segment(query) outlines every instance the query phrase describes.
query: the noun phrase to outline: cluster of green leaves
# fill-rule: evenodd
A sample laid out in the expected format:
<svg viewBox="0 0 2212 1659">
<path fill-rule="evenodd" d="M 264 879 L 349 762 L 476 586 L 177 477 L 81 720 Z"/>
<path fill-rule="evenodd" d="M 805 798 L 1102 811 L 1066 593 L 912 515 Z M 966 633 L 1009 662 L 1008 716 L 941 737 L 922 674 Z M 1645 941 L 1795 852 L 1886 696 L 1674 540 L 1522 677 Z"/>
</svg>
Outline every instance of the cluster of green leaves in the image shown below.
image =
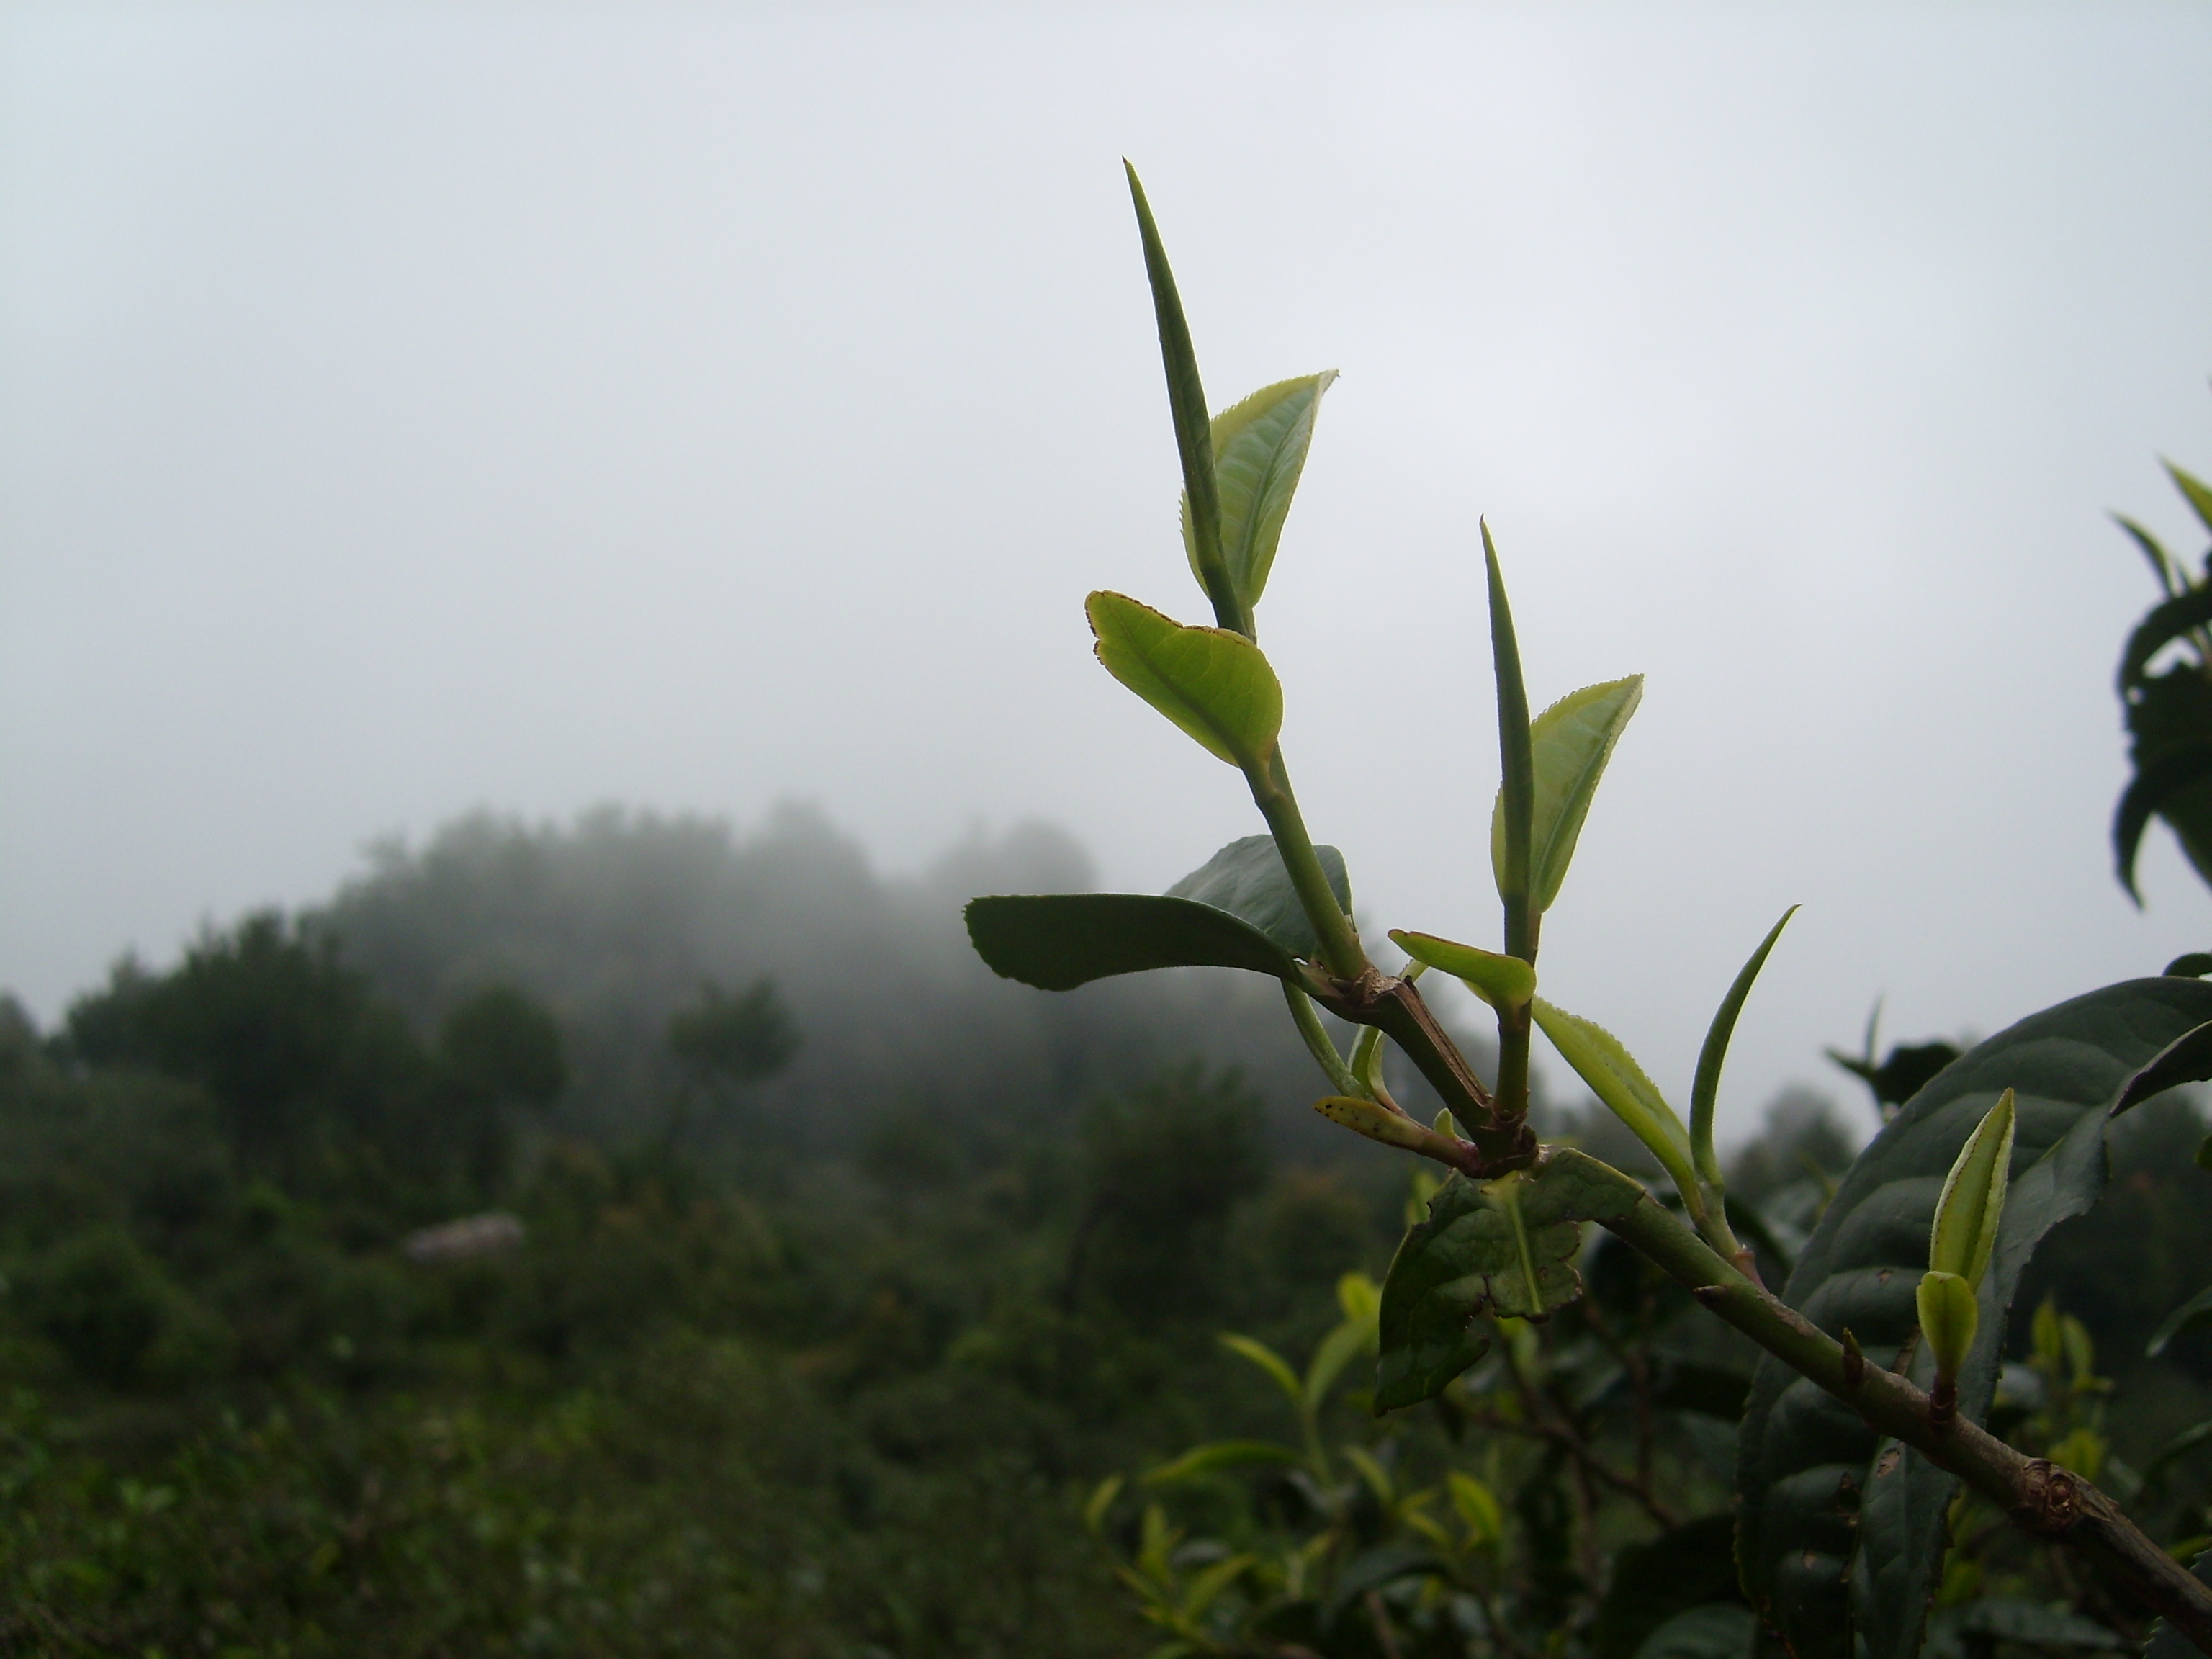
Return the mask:
<svg viewBox="0 0 2212 1659">
<path fill-rule="evenodd" d="M 1086 603 L 1101 661 L 1118 680 L 1243 776 L 1269 832 L 1228 847 L 1169 894 L 978 897 L 967 909 L 971 939 L 996 971 L 1048 990 L 1168 965 L 1237 968 L 1280 979 L 1297 1027 L 1333 1091 L 1316 1109 L 1367 1138 L 1431 1158 L 1454 1171 L 1401 1243 L 1379 1300 L 1376 1408 L 1388 1410 L 1442 1397 L 1489 1351 L 1489 1321 L 1546 1318 L 1580 1297 L 1583 1223 L 1607 1224 L 1655 1255 L 1758 1293 L 1757 1250 L 1738 1240 L 1712 1133 L 1719 1080 L 1735 1020 L 1790 913 L 1766 935 L 1722 1000 L 1696 1068 L 1687 1121 L 1611 1032 L 1538 996 L 1537 946 L 1605 766 L 1642 693 L 1638 677 L 1574 691 L 1532 720 L 1499 560 L 1483 526 L 1502 775 L 1492 821 L 1492 872 L 1503 909 L 1502 951 L 1394 929 L 1409 963 L 1395 975 L 1374 966 L 1355 926 L 1342 856 L 1312 842 L 1280 752 L 1284 692 L 1258 643 L 1254 613 L 1328 377 L 1282 382 L 1209 422 L 1189 332 L 1149 203 L 1128 173 L 1153 297 L 1183 477 L 1187 551 L 1216 625 L 1188 627 L 1121 594 L 1093 593 Z M 1952 1062 L 1910 1097 L 1843 1181 L 1794 1266 L 1784 1296 L 1830 1339 L 1837 1365 L 1919 1365 L 1934 1425 L 1988 1414 L 2006 1311 L 2042 1236 L 2102 1195 L 2110 1121 L 2145 1098 L 2212 1073 L 2212 991 L 2174 975 L 2114 986 L 2034 1017 Z M 1806 1372 L 1786 1322 L 1773 1321 L 1741 1433 L 1741 1561 L 1745 1594 L 1798 1659 L 1866 1648 L 1877 1659 L 1907 1659 L 1919 1649 L 1958 1477 L 1914 1449 L 1881 1438 Z M 1662 1170 L 1703 1258 L 1634 1178 L 1571 1148 L 1540 1149 L 1528 1130 L 1528 1043 L 1535 1028 Z M 1223 1555 L 1188 1583 L 1171 1575 L 1176 1534 L 1148 1510 L 1130 1579 L 1183 1649 L 1218 1645 L 1230 1592 L 1258 1558 Z M 1498 1068 L 1486 1088 L 1425 1012 L 1413 983 L 1428 968 L 1455 975 L 1497 1015 Z M 2212 586 L 2172 597 L 2131 645 L 2123 681 L 2135 696 L 2158 648 L 2212 619 Z M 1394 1042 L 1443 1097 L 1448 1110 L 1420 1123 L 1383 1086 L 1383 1043 Z M 2180 797 L 2148 794 L 2141 779 L 2123 811 L 2124 871 L 2142 817 Z M 1348 1059 L 1314 1012 L 1316 1004 L 1364 1028 Z M 1258 516 L 1265 516 L 1265 558 L 1239 562 Z M 1374 1601 L 1375 1641 L 1390 1653 L 1401 1642 Z M 1263 422 L 1254 412 L 1297 395 L 1296 415 Z M 2201 514 L 2212 496 L 2177 472 Z M 2172 563 L 2137 532 L 2172 589 Z M 1494 1648 L 1515 1641 L 1492 1620 L 1483 1625 Z"/>
<path fill-rule="evenodd" d="M 1533 1321 L 1496 1310 L 1481 1316 L 1488 1358 L 1439 1390 L 1431 1413 L 1375 1415 L 1373 1393 L 1346 1363 L 1378 1346 L 1381 1305 L 1372 1284 L 1352 1279 L 1339 1289 L 1344 1320 L 1317 1345 L 1303 1372 L 1247 1338 L 1223 1338 L 1255 1367 L 1298 1428 L 1293 1439 L 1208 1442 L 1146 1472 L 1135 1489 L 1117 1477 L 1093 1492 L 1091 1520 L 1146 1615 L 1169 1638 L 1155 1655 L 1279 1653 L 1339 1656 L 1589 1653 L 1604 1659 L 1743 1651 L 1752 1617 L 1735 1587 L 1728 1514 L 1729 1432 L 1749 1384 L 1742 1355 L 1711 1336 L 1687 1297 L 1617 1243 L 1593 1260 L 1591 1295 L 1558 1320 Z M 1421 1176 L 1409 1208 L 1425 1210 L 1437 1184 Z"/>
</svg>

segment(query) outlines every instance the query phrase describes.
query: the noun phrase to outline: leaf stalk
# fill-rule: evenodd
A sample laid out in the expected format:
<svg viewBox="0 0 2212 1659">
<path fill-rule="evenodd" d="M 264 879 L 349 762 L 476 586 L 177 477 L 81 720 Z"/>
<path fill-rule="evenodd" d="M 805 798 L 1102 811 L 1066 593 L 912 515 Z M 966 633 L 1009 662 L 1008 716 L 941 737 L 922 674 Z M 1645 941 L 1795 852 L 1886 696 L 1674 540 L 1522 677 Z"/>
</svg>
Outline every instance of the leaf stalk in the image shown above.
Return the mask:
<svg viewBox="0 0 2212 1659">
<path fill-rule="evenodd" d="M 1280 750 L 1277 745 L 1261 765 L 1245 772 L 1252 795 L 1271 832 L 1290 880 L 1321 945 L 1323 964 L 1336 977 L 1354 981 L 1372 970 L 1350 919 L 1344 914 L 1326 877 L 1291 789 Z"/>
</svg>

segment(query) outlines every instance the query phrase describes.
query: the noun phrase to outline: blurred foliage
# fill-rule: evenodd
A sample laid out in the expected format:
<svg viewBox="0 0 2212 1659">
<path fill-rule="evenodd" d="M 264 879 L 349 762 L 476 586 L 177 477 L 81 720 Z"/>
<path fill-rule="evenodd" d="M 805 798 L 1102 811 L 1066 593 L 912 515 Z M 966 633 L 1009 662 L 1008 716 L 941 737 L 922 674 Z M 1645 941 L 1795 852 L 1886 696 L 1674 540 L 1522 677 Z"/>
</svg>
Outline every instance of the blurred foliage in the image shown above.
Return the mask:
<svg viewBox="0 0 2212 1659">
<path fill-rule="evenodd" d="M 1279 1001 L 1204 975 L 1046 998 L 1007 988 L 967 957 L 942 894 L 1060 882 L 1073 853 L 1037 831 L 970 848 L 911 884 L 878 882 L 817 823 L 790 817 L 750 845 L 703 826 L 599 815 L 563 831 L 471 821 L 379 868 L 315 916 L 255 915 L 204 934 L 166 969 L 126 962 L 46 1033 L 0 1004 L 0 1653 L 171 1655 L 720 1654 L 849 1659 L 1135 1655 L 1179 1641 L 1194 1651 L 1636 1656 L 1741 1635 L 1724 1565 L 1729 1432 L 1747 1357 L 1628 1252 L 1601 1240 L 1583 1264 L 1590 1296 L 1541 1326 L 1503 1324 L 1484 1363 L 1435 1407 L 1372 1419 L 1364 1300 L 1407 1218 L 1403 1169 L 1356 1138 L 1312 1132 L 1305 1055 L 1279 1032 Z M 2142 1347 L 2212 1261 L 2212 1176 L 2190 1162 L 2202 1124 L 2171 1100 L 2123 1120 L 2112 1196 L 2042 1252 L 2021 1318 L 2017 1437 L 2133 1468 L 2169 1533 L 2199 1526 L 2212 1447 L 2176 1442 L 2212 1413 L 2212 1329 L 2185 1328 L 2154 1361 Z M 1770 1268 L 1802 1243 L 1856 1138 L 1819 1096 L 1785 1096 L 1731 1167 Z M 2132 1402 L 2121 1415 L 2068 1372 L 2035 1395 L 2035 1307 L 2048 1297 Z M 417 1229 L 491 1212 L 520 1221 L 520 1243 L 429 1263 L 406 1252 Z M 2007 1539 L 1960 1605 L 2078 1594 Z M 1553 1109 L 1546 1129 L 1603 1149 L 1614 1120 Z"/>
<path fill-rule="evenodd" d="M 2135 772 L 2116 809 L 2112 831 L 2118 876 L 2130 896 L 2137 896 L 2134 870 L 2140 840 L 2153 815 L 2166 820 L 2199 877 L 2212 884 L 2212 549 L 2198 560 L 2198 574 L 2141 524 L 2124 515 L 2116 520 L 2148 562 L 2163 597 L 2135 628 L 2122 656 L 2118 683 Z M 2212 531 L 2212 487 L 2168 460 L 2165 470 L 2203 530 Z"/>
</svg>

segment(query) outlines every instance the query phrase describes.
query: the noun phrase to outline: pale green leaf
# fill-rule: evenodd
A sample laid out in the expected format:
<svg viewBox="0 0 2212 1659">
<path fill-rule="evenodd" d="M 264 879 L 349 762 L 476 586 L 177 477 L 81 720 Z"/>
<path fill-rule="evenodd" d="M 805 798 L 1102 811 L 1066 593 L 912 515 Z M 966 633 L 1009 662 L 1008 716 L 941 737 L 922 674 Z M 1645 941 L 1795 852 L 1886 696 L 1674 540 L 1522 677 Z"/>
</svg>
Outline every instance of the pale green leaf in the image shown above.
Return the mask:
<svg viewBox="0 0 2212 1659">
<path fill-rule="evenodd" d="M 1097 639 L 1096 653 L 1110 672 L 1218 758 L 1249 770 L 1257 769 L 1274 750 L 1283 714 L 1282 691 L 1273 669 L 1251 640 L 1225 629 L 1181 625 L 1160 612 L 1122 595 L 1100 591 L 1089 596 L 1085 608 Z"/>
<path fill-rule="evenodd" d="M 1391 930 L 1389 937 L 1417 962 L 1453 975 L 1490 1006 L 1510 1008 L 1525 1005 L 1534 995 L 1537 979 L 1533 966 L 1520 957 L 1492 952 L 1425 933 L 1404 930 Z"/>
<path fill-rule="evenodd" d="M 2014 1091 L 2007 1088 L 1966 1139 L 1948 1175 L 1938 1200 L 1930 1232 L 1929 1266 L 1936 1273 L 1960 1276 L 1970 1291 L 1978 1287 L 1993 1251 L 2004 1207 L 2015 1130 Z"/>
<path fill-rule="evenodd" d="M 1277 1383 L 1294 1407 L 1303 1406 L 1304 1392 L 1299 1378 L 1286 1360 L 1271 1348 L 1252 1338 L 1237 1334 L 1224 1334 L 1218 1338 L 1223 1346 L 1261 1368 Z"/>
<path fill-rule="evenodd" d="M 1476 1476 L 1454 1469 L 1447 1474 L 1452 1504 L 1474 1545 L 1492 1543 L 1503 1536 L 1504 1524 L 1502 1509 L 1492 1490 Z"/>
<path fill-rule="evenodd" d="M 1687 1200 L 1697 1193 L 1687 1133 L 1679 1116 L 1619 1039 L 1601 1026 L 1538 998 L 1532 1002 L 1535 1023 L 1600 1101 L 1632 1129 L 1658 1159 Z"/>
<path fill-rule="evenodd" d="M 1123 1486 L 1123 1477 L 1117 1474 L 1103 1479 L 1093 1490 L 1084 1508 L 1084 1513 L 1086 1527 L 1094 1533 L 1097 1531 Z"/>
<path fill-rule="evenodd" d="M 1354 1270 L 1340 1275 L 1336 1288 L 1339 1304 L 1346 1320 L 1356 1322 L 1365 1322 L 1371 1327 L 1379 1306 L 1380 1287 L 1366 1273 Z"/>
<path fill-rule="evenodd" d="M 1933 1269 L 1924 1273 L 1916 1292 L 1916 1303 L 1922 1334 L 1941 1376 L 1955 1377 L 1965 1364 L 1978 1326 L 1978 1308 L 1973 1288 L 1957 1273 Z"/>
<path fill-rule="evenodd" d="M 1642 675 L 1583 688 L 1559 700 L 1535 718 L 1530 726 L 1534 785 L 1528 878 L 1530 905 L 1538 914 L 1549 908 L 1561 888 L 1591 801 L 1613 748 L 1641 699 Z M 1509 875 L 1503 787 L 1493 810 L 1492 847 L 1494 870 L 1503 892 Z"/>
<path fill-rule="evenodd" d="M 1277 1443 L 1255 1440 L 1231 1440 L 1200 1445 L 1144 1475 L 1146 1486 L 1174 1483 L 1224 1469 L 1258 1465 L 1290 1466 L 1302 1461 L 1297 1451 Z"/>
<path fill-rule="evenodd" d="M 1346 1322 L 1338 1325 L 1317 1345 L 1309 1366 L 1302 1396 L 1302 1410 L 1310 1415 L 1318 1411 L 1345 1365 L 1373 1346 L 1376 1333 L 1371 1322 Z"/>
<path fill-rule="evenodd" d="M 1200 1620 L 1214 1601 L 1235 1580 L 1255 1563 L 1251 1555 L 1236 1555 L 1213 1564 L 1194 1576 L 1187 1589 L 1181 1609 L 1181 1617 L 1188 1622 Z"/>
<path fill-rule="evenodd" d="M 1263 592 L 1306 456 L 1320 400 L 1336 376 L 1334 370 L 1282 381 L 1261 389 L 1212 419 L 1210 432 L 1217 491 L 1221 554 L 1230 578 L 1249 614 Z M 1183 531 L 1193 571 L 1206 584 L 1187 490 L 1182 502 Z"/>
</svg>

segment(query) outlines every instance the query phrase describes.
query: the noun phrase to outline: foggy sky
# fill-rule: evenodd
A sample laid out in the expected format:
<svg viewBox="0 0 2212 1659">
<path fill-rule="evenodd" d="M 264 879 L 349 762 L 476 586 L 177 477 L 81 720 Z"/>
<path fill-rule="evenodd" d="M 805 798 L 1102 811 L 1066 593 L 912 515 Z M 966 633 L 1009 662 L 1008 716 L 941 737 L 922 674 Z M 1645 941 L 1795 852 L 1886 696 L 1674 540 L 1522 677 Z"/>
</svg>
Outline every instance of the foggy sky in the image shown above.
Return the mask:
<svg viewBox="0 0 2212 1659">
<path fill-rule="evenodd" d="M 2111 672 L 2151 583 L 2104 513 L 2118 507 L 2201 549 L 2154 457 L 2212 470 L 2212 17 L 2202 7 L 1298 9 L 15 6 L 0 31 L 0 980 L 49 1019 L 125 947 L 165 960 L 202 919 L 325 896 L 378 833 L 416 836 L 474 805 L 561 817 L 601 799 L 757 820 L 781 799 L 814 801 L 897 872 L 970 834 L 1041 817 L 1078 834 L 1113 884 L 1157 891 L 1259 822 L 1239 780 L 1115 685 L 1089 658 L 1081 596 L 1105 586 L 1203 620 L 1174 523 L 1177 472 L 1120 155 L 1145 172 L 1218 406 L 1283 375 L 1338 368 L 1260 624 L 1289 696 L 1285 744 L 1316 835 L 1346 849 L 1363 922 L 1493 939 L 1486 832 L 1495 773 L 1475 526 L 1487 514 L 1511 582 L 1534 701 L 1639 669 L 1650 679 L 1544 939 L 1546 994 L 1615 1028 L 1679 1098 L 1714 1001 L 1776 914 L 1804 904 L 1741 1024 L 1723 1108 L 1735 1127 L 1887 997 L 1892 1036 L 1990 1031 L 2048 1002 L 2212 945 L 2212 903 L 2154 828 L 2139 915 L 2112 881 L 2106 826 L 2125 769 Z"/>
</svg>

